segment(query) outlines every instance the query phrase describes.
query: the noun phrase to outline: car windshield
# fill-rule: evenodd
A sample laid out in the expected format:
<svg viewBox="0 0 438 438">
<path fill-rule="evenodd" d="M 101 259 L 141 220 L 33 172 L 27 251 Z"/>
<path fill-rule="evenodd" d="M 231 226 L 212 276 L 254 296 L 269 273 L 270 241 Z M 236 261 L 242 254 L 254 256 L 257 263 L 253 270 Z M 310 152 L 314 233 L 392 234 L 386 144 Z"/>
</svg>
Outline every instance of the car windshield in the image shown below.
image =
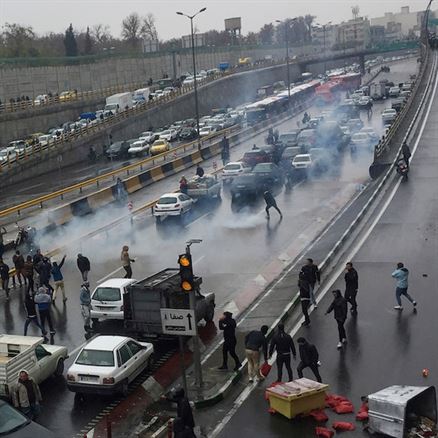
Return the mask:
<svg viewBox="0 0 438 438">
<path fill-rule="evenodd" d="M 97 288 L 93 295 L 92 299 L 94 300 L 103 301 L 118 301 L 121 299 L 120 288 L 100 287 L 98 288 Z"/>
<path fill-rule="evenodd" d="M 254 173 L 261 172 L 271 172 L 272 168 L 271 163 L 263 163 L 256 165 L 253 170 Z"/>
<path fill-rule="evenodd" d="M 174 204 L 178 202 L 176 197 L 163 197 L 159 199 L 158 204 L 163 204 L 165 205 L 170 204 Z"/>
<path fill-rule="evenodd" d="M 224 170 L 238 170 L 242 167 L 238 164 L 227 164 L 224 168 Z"/>
<path fill-rule="evenodd" d="M 103 366 L 114 366 L 114 356 L 113 351 L 83 349 L 78 357 L 75 362 L 76 364 L 80 365 Z"/>
<path fill-rule="evenodd" d="M 30 420 L 7 404 L 0 402 L 0 435 L 12 433 L 15 430 L 17 430 L 30 423 Z"/>
<path fill-rule="evenodd" d="M 161 140 L 156 140 L 158 141 L 155 141 L 153 146 L 164 146 L 165 144 L 165 142 Z"/>
<path fill-rule="evenodd" d="M 310 161 L 310 157 L 308 156 L 296 156 L 293 161 L 295 163 L 304 162 L 308 162 Z"/>
<path fill-rule="evenodd" d="M 162 131 L 160 135 L 169 135 L 171 132 L 168 130 L 164 130 L 166 131 Z"/>
</svg>

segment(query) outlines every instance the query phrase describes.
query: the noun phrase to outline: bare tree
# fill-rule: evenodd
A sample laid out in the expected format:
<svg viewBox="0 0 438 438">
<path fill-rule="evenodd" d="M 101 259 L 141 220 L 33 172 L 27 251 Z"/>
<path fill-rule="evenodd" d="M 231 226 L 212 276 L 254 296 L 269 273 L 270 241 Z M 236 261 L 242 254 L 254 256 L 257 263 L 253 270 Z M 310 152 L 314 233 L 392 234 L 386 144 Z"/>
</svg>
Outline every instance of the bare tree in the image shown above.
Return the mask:
<svg viewBox="0 0 438 438">
<path fill-rule="evenodd" d="M 356 5 L 351 8 L 353 17 L 355 19 L 357 19 L 359 15 L 360 9 L 358 5 Z"/>
<path fill-rule="evenodd" d="M 32 48 L 36 36 L 31 26 L 26 27 L 16 23 L 5 23 L 2 35 L 3 43 L 5 48 L 6 56 L 14 57 L 27 56 L 30 54 L 34 56 Z"/>
<path fill-rule="evenodd" d="M 141 19 L 138 13 L 134 12 L 127 16 L 122 22 L 122 36 L 132 47 L 136 47 L 138 43 L 139 39 L 141 35 L 142 27 Z"/>
<path fill-rule="evenodd" d="M 155 18 L 153 14 L 152 13 L 148 13 L 142 20 L 142 26 L 140 32 L 142 37 L 149 40 L 158 40 L 158 35 L 155 24 Z"/>
<path fill-rule="evenodd" d="M 304 16 L 304 22 L 307 28 L 307 38 L 309 42 L 311 39 L 312 24 L 315 18 L 316 17 L 310 14 L 308 14 Z"/>
<path fill-rule="evenodd" d="M 97 24 L 93 26 L 91 30 L 91 34 L 96 41 L 98 45 L 103 45 L 107 44 L 108 41 L 112 39 L 111 32 L 110 34 L 109 26 L 101 24 Z"/>
</svg>

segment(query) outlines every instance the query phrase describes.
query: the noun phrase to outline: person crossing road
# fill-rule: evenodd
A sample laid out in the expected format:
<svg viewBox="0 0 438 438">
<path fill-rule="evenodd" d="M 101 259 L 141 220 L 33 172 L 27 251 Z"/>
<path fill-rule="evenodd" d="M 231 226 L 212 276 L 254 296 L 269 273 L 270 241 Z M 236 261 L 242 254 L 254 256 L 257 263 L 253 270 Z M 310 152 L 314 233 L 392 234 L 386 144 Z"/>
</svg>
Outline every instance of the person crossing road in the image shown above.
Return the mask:
<svg viewBox="0 0 438 438">
<path fill-rule="evenodd" d="M 356 270 L 353 266 L 353 262 L 348 262 L 346 265 L 346 272 L 344 277 L 345 281 L 345 292 L 344 296 L 347 301 L 351 304 L 351 312 L 353 315 L 357 314 L 357 303 L 356 298 L 358 290 L 358 274 Z"/>
<path fill-rule="evenodd" d="M 275 199 L 271 192 L 267 189 L 263 194 L 264 199 L 266 204 L 265 211 L 266 211 L 267 219 L 270 219 L 270 215 L 269 210 L 270 208 L 274 208 L 279 214 L 281 219 L 283 217 L 282 213 L 278 207 Z"/>
<path fill-rule="evenodd" d="M 277 353 L 276 361 L 277 369 L 277 381 L 280 382 L 282 381 L 282 376 L 283 366 L 284 364 L 288 373 L 288 381 L 293 381 L 293 374 L 291 366 L 291 352 L 295 360 L 296 358 L 296 351 L 294 343 L 292 338 L 289 334 L 285 333 L 284 324 L 280 323 L 278 326 L 277 332 L 274 336 L 271 342 L 269 350 L 269 357 L 271 357 L 275 349 Z"/>
</svg>

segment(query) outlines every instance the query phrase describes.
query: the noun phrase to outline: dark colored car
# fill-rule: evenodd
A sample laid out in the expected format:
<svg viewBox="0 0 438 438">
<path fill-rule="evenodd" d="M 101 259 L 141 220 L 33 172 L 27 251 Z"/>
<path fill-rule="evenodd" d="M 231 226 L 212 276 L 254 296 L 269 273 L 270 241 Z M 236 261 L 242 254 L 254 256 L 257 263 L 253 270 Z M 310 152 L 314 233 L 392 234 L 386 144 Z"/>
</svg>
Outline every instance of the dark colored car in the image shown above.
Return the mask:
<svg viewBox="0 0 438 438">
<path fill-rule="evenodd" d="M 270 189 L 276 186 L 281 186 L 284 182 L 284 173 L 280 167 L 273 163 L 260 163 L 253 168 L 251 173 L 256 176 L 257 185 L 265 189 L 269 188 Z"/>
<path fill-rule="evenodd" d="M 130 143 L 126 141 L 119 141 L 112 144 L 107 148 L 105 152 L 105 156 L 109 159 L 114 159 L 127 158 L 128 156 L 128 150 L 130 146 Z"/>
<path fill-rule="evenodd" d="M 197 132 L 195 128 L 189 127 L 183 127 L 179 134 L 179 139 L 184 140 L 192 140 L 197 138 Z"/>
<path fill-rule="evenodd" d="M 271 161 L 271 157 L 270 156 L 266 151 L 262 149 L 257 148 L 251 150 L 244 153 L 243 158 L 239 161 L 242 161 L 247 165 L 250 167 L 254 167 L 256 165 L 260 163 L 266 163 Z"/>
<path fill-rule="evenodd" d="M 55 435 L 47 429 L 40 425 L 32 421 L 26 417 L 20 412 L 4 401 L 0 400 L 0 437 L 21 438 L 55 438 Z"/>
<path fill-rule="evenodd" d="M 251 197 L 255 197 L 261 192 L 261 188 L 257 182 L 257 176 L 251 172 L 247 174 L 243 174 L 236 177 L 233 180 L 230 187 L 230 192 L 233 200 Z"/>
</svg>

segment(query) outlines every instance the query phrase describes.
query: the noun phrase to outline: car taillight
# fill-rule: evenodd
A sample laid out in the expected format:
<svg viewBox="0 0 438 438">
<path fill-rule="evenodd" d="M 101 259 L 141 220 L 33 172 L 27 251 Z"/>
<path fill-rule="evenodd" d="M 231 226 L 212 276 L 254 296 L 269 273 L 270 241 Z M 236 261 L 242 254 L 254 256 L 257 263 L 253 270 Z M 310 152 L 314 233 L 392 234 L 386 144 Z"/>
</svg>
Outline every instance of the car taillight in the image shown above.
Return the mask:
<svg viewBox="0 0 438 438">
<path fill-rule="evenodd" d="M 104 378 L 103 379 L 103 384 L 114 384 L 115 382 L 114 378 L 112 377 L 106 377 Z"/>
<path fill-rule="evenodd" d="M 176 208 L 180 207 L 180 204 L 176 204 L 175 207 Z"/>
<path fill-rule="evenodd" d="M 67 379 L 68 381 L 72 381 L 74 382 L 76 380 L 74 375 L 70 374 L 67 374 Z"/>
</svg>

